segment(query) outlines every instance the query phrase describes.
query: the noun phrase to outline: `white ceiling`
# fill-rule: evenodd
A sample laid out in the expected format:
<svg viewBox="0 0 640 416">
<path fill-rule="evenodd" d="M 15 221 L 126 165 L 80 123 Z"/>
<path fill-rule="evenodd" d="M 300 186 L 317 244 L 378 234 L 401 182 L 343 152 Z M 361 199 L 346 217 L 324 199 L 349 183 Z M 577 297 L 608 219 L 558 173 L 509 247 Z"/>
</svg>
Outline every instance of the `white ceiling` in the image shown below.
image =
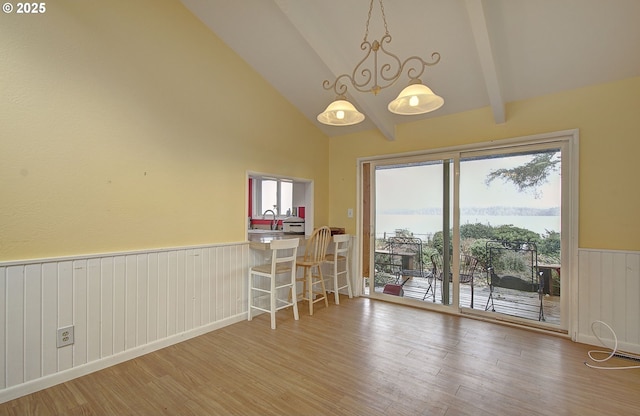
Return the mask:
<svg viewBox="0 0 640 416">
<path fill-rule="evenodd" d="M 416 54 L 429 62 L 432 52 L 441 53 L 441 61 L 422 76 L 422 81 L 445 99 L 444 106 L 432 113 L 420 116 L 398 116 L 388 112 L 387 105 L 409 81 L 405 73 L 395 85 L 380 92 L 377 96 L 348 89 L 347 98 L 367 117 L 363 123 L 348 127 L 324 126 L 315 119 L 335 97 L 334 92 L 323 90 L 322 83 L 325 79 L 332 82 L 341 74 L 350 73 L 365 54 L 359 49 L 364 36 L 369 0 L 181 0 L 183 4 L 295 106 L 329 136 L 376 128 L 390 140 L 395 138 L 395 124 L 491 106 L 496 124 L 506 122 L 504 103 L 640 75 L 640 0 L 388 0 L 383 4 L 392 41 L 386 48 L 403 60 Z M 378 0 L 374 0 L 368 40 L 381 39 L 384 31 Z"/>
</svg>

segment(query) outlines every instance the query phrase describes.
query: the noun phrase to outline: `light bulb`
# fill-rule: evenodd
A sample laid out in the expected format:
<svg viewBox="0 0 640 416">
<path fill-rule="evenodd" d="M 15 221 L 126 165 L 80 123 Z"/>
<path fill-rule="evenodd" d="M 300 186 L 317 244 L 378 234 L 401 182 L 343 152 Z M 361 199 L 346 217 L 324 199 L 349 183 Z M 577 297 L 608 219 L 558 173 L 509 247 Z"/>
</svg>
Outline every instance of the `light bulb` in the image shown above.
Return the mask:
<svg viewBox="0 0 640 416">
<path fill-rule="evenodd" d="M 410 106 L 413 107 L 417 106 L 419 103 L 419 98 L 415 95 L 410 98 L 409 103 Z"/>
<path fill-rule="evenodd" d="M 344 111 L 342 110 L 338 110 L 336 113 L 336 118 L 340 120 L 344 119 L 345 115 Z"/>
</svg>

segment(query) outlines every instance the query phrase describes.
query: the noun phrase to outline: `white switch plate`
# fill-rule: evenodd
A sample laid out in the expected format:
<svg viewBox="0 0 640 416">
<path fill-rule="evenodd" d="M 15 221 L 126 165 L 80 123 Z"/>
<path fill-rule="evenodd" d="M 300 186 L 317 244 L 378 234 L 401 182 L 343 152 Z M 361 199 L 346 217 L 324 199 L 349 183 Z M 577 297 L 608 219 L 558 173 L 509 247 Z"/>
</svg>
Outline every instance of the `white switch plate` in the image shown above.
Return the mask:
<svg viewBox="0 0 640 416">
<path fill-rule="evenodd" d="M 347 210 L 347 214 L 348 218 L 353 218 L 353 210 L 354 209 L 350 208 Z"/>
</svg>

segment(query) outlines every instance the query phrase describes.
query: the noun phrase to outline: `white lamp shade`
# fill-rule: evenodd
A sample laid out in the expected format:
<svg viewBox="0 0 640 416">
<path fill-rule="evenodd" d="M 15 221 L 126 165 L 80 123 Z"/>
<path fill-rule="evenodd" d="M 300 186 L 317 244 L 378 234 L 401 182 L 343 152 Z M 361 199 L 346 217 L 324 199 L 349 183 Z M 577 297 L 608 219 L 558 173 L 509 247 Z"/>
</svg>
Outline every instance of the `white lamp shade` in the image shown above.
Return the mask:
<svg viewBox="0 0 640 416">
<path fill-rule="evenodd" d="M 427 113 L 439 109 L 444 103 L 444 99 L 433 93 L 431 89 L 421 83 L 416 83 L 408 86 L 402 90 L 396 99 L 389 103 L 388 108 L 390 112 L 402 115 L 414 115 Z"/>
<path fill-rule="evenodd" d="M 344 126 L 353 125 L 362 122 L 365 118 L 364 114 L 360 113 L 350 102 L 342 99 L 337 99 L 328 106 L 325 111 L 317 116 L 317 120 L 321 123 L 328 125 L 339 126 Z"/>
</svg>

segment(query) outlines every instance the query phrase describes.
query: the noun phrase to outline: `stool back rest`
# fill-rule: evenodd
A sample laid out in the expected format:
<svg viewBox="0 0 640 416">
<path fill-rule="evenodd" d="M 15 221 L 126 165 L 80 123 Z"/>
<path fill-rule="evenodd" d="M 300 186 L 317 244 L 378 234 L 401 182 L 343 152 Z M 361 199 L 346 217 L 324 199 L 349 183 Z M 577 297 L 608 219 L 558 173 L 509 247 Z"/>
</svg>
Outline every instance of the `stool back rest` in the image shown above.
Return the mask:
<svg viewBox="0 0 640 416">
<path fill-rule="evenodd" d="M 336 259 L 340 254 L 346 258 L 349 250 L 350 240 L 350 234 L 338 234 L 333 236 L 334 248 L 334 254 Z"/>
<path fill-rule="evenodd" d="M 300 241 L 298 238 L 289 239 L 273 240 L 269 243 L 272 250 L 271 267 L 272 274 L 274 274 L 278 265 L 287 262 L 291 263 L 290 267 L 294 269 L 297 256 L 297 251 Z"/>
<path fill-rule="evenodd" d="M 327 225 L 314 230 L 305 247 L 304 260 L 306 262 L 315 262 L 319 263 L 324 261 L 326 253 L 331 237 L 331 230 Z"/>
</svg>

